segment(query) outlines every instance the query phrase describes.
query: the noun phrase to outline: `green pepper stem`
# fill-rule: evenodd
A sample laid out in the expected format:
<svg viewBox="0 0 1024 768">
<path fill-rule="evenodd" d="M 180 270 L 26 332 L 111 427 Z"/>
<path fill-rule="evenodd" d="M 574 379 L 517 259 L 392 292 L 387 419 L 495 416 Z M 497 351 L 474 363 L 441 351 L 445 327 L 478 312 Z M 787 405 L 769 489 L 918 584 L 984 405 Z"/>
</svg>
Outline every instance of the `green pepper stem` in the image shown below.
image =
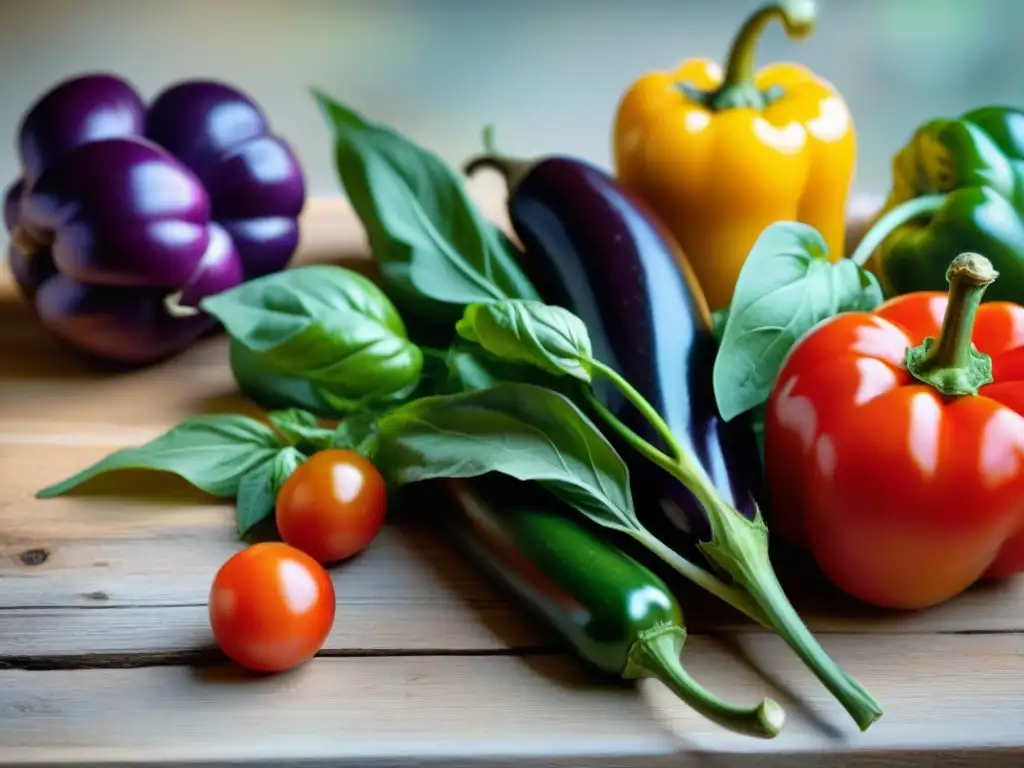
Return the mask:
<svg viewBox="0 0 1024 768">
<path fill-rule="evenodd" d="M 972 341 L 975 318 L 985 291 L 997 278 L 998 274 L 988 259 L 976 253 L 961 253 L 953 260 L 945 275 L 949 284 L 948 299 L 939 338 L 927 337 L 920 345 L 908 348 L 906 355 L 906 369 L 917 379 L 933 387 L 945 396 L 975 395 L 980 387 L 993 381 L 991 358 L 976 349 Z"/>
<path fill-rule="evenodd" d="M 687 85 L 681 86 L 688 96 L 713 111 L 735 108 L 763 109 L 784 95 L 778 87 L 762 92 L 755 83 L 757 46 L 765 29 L 770 22 L 777 19 L 782 23 L 788 38 L 797 40 L 806 38 L 813 30 L 816 19 L 816 8 L 813 0 L 778 0 L 759 7 L 743 24 L 733 42 L 728 57 L 722 83 L 717 89 L 709 92 L 700 92 Z"/>
<path fill-rule="evenodd" d="M 652 678 L 659 680 L 683 701 L 704 717 L 732 731 L 751 736 L 768 739 L 777 736 L 786 721 L 785 712 L 774 700 L 766 698 L 754 707 L 742 707 L 727 703 L 709 691 L 691 676 L 680 661 L 680 654 L 686 638 L 686 629 L 676 625 L 666 625 L 645 631 L 630 650 L 626 666 L 622 676 L 627 679 Z"/>
<path fill-rule="evenodd" d="M 899 227 L 915 219 L 936 213 L 947 198 L 943 193 L 912 198 L 898 205 L 887 212 L 874 223 L 858 244 L 855 251 L 849 258 L 859 266 L 863 267 L 878 247 Z"/>
<path fill-rule="evenodd" d="M 482 134 L 482 140 L 484 152 L 470 158 L 463 164 L 462 171 L 465 176 L 471 177 L 481 170 L 490 169 L 499 173 L 503 178 L 510 193 L 518 187 L 536 164 L 535 161 L 505 156 L 497 148 L 494 136 L 494 126 L 489 124 L 484 127 Z"/>
<path fill-rule="evenodd" d="M 670 459 L 652 446 L 640 451 L 653 460 L 677 479 L 694 495 L 707 513 L 712 532 L 711 541 L 699 543 L 699 548 L 709 560 L 731 576 L 736 585 L 727 585 L 708 571 L 680 556 L 642 529 L 631 535 L 681 574 L 781 636 L 848 712 L 863 731 L 883 713 L 881 706 L 856 680 L 849 676 L 828 656 L 788 600 L 771 565 L 768 547 L 768 531 L 759 513 L 752 522 L 724 502 L 707 476 L 680 445 L 663 419 L 635 389 L 613 370 L 598 361 L 591 361 L 592 371 L 611 380 L 663 438 L 672 454 Z M 616 427 L 617 418 L 610 424 L 633 445 L 645 442 L 626 427 Z M 607 419 L 606 410 L 598 409 L 598 413 Z"/>
</svg>

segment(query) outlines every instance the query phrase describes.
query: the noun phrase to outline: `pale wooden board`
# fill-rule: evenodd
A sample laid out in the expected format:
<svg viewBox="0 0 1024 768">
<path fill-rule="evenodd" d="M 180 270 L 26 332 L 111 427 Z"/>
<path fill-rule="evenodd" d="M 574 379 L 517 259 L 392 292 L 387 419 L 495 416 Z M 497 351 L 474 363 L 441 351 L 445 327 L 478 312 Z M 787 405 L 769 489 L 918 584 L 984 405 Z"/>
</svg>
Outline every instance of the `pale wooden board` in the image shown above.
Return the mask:
<svg viewBox="0 0 1024 768">
<path fill-rule="evenodd" d="M 260 760 L 271 766 L 302 759 L 304 765 L 418 764 L 418 757 L 480 765 L 657 765 L 769 766 L 932 765 L 946 747 L 963 758 L 947 764 L 1021 765 L 1024 715 L 1022 672 L 1024 609 L 1024 580 L 982 586 L 932 611 L 891 615 L 866 609 L 838 595 L 807 567 L 782 568 L 785 583 L 802 585 L 793 600 L 829 651 L 881 699 L 888 713 L 867 735 L 855 734 L 851 722 L 778 640 L 690 589 L 680 588 L 692 631 L 727 631 L 728 654 L 709 637 L 692 637 L 686 656 L 694 673 L 727 697 L 775 694 L 790 714 L 790 727 L 772 744 L 738 738 L 702 721 L 656 686 L 642 685 L 640 697 L 626 689 L 597 686 L 568 656 L 506 657 L 551 650 L 555 640 L 452 550 L 425 517 L 392 520 L 367 553 L 331 572 L 339 595 L 338 621 L 320 659 L 288 675 L 240 683 L 236 672 L 161 665 L 214 659 L 206 619 L 205 598 L 215 569 L 242 545 L 233 535 L 231 506 L 208 498 L 169 478 L 137 473 L 114 475 L 73 496 L 41 502 L 33 492 L 120 447 L 146 441 L 184 417 L 202 411 L 255 411 L 235 395 L 222 338 L 207 339 L 174 360 L 139 372 L 113 373 L 81 361 L 37 326 L 0 265 L 0 668 L 0 746 L 0 764 L 95 764 L 152 762 L 223 765 Z M 306 214 L 300 263 L 331 261 L 366 270 L 365 241 L 345 202 L 313 200 Z M 500 196 L 484 196 L 484 209 L 501 222 Z M 756 668 L 790 687 L 784 695 L 757 677 Z M 843 736 L 823 735 L 818 717 Z M 752 656 L 747 665 L 734 658 L 738 647 Z M 35 550 L 46 550 L 46 561 L 31 565 Z"/>
<path fill-rule="evenodd" d="M 737 737 L 700 718 L 652 680 L 633 687 L 604 685 L 566 658 L 436 657 L 317 660 L 288 674 L 254 679 L 231 667 L 39 672 L 0 671 L 0 764 L 62 764 L 80 766 L 147 763 L 221 765 L 257 762 L 268 765 L 412 766 L 429 758 L 447 766 L 473 757 L 473 765 L 508 765 L 530 757 L 539 765 L 616 765 L 739 768 L 970 765 L 1020 765 L 1024 760 L 1021 733 L 1024 722 L 1024 636 L 1008 635 L 986 637 L 844 636 L 835 643 L 835 657 L 870 686 L 887 708 L 886 716 L 863 735 L 773 636 L 747 635 L 730 647 L 708 638 L 692 638 L 683 655 L 693 673 L 724 697 L 748 703 L 767 693 L 776 696 L 790 716 L 785 731 L 773 742 Z M 742 663 L 743 654 L 787 684 L 782 692 Z M 960 761 L 938 762 L 959 752 Z"/>
<path fill-rule="evenodd" d="M 91 483 L 81 494 L 45 500 L 32 498 L 35 490 L 98 459 L 111 450 L 109 445 L 4 444 L 0 437 L 0 474 L 6 485 L 0 506 L 0 629 L 9 621 L 11 629 L 0 632 L 0 656 L 55 655 L 192 652 L 209 645 L 204 606 L 215 569 L 242 545 L 234 534 L 231 503 L 213 501 L 172 476 L 122 472 Z M 331 649 L 497 649 L 548 644 L 549 639 L 430 526 L 430 509 L 411 508 L 402 512 L 363 555 L 331 570 L 339 597 L 339 619 L 327 647 Z M 812 629 L 819 632 L 1024 631 L 1024 578 L 978 587 L 935 610 L 903 614 L 874 611 L 842 597 L 824 583 L 813 570 L 801 568 L 788 573 L 787 584 L 818 582 L 818 589 L 794 591 L 794 600 Z M 694 630 L 759 630 L 758 626 L 680 583 L 691 626 Z M 33 553 L 46 552 L 46 561 L 34 565 Z M 168 622 L 167 607 L 174 611 L 175 621 Z"/>
</svg>

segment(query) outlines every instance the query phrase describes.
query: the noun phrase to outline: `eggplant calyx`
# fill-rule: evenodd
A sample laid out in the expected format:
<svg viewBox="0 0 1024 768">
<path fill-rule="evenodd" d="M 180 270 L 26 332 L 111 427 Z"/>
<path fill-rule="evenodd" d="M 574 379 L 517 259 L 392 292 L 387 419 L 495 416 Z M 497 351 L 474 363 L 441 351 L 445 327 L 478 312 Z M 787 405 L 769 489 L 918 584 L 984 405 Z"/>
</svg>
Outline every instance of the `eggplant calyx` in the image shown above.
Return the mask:
<svg viewBox="0 0 1024 768">
<path fill-rule="evenodd" d="M 19 225 L 14 228 L 11 234 L 11 244 L 18 252 L 27 258 L 31 258 L 44 248 L 49 247 L 52 243 L 52 238 L 47 237 L 37 231 L 33 231 L 23 226 Z"/>
<path fill-rule="evenodd" d="M 483 128 L 482 138 L 484 152 L 472 157 L 463 164 L 462 171 L 465 176 L 470 177 L 476 174 L 479 170 L 488 169 L 494 170 L 503 176 L 510 194 L 516 190 L 535 165 L 536 161 L 505 156 L 497 150 L 494 138 L 494 126 L 489 124 Z"/>
<path fill-rule="evenodd" d="M 198 316 L 202 312 L 196 307 L 181 303 L 184 294 L 184 290 L 180 290 L 164 297 L 163 302 L 165 310 L 171 317 L 180 318 L 185 318 Z"/>
</svg>

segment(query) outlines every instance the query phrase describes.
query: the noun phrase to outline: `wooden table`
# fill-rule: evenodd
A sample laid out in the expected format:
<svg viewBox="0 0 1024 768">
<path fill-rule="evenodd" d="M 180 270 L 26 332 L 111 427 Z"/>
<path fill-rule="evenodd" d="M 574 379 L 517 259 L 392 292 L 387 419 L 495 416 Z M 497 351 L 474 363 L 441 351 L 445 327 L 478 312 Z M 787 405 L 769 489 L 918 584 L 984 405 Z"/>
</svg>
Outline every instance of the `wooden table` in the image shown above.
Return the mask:
<svg viewBox="0 0 1024 768">
<path fill-rule="evenodd" d="M 698 595 L 683 594 L 693 634 L 685 650 L 689 670 L 724 697 L 742 702 L 771 694 L 786 708 L 790 722 L 777 740 L 766 742 L 734 736 L 696 716 L 655 683 L 610 686 L 595 679 L 423 523 L 408 519 L 389 525 L 364 555 L 333 571 L 338 597 L 337 623 L 320 657 L 290 673 L 257 679 L 228 664 L 211 644 L 205 601 L 215 569 L 241 546 L 234 536 L 231 505 L 215 502 L 170 477 L 123 474 L 95 482 L 76 495 L 39 502 L 33 492 L 120 447 L 148 440 L 190 413 L 248 408 L 235 394 L 222 338 L 207 340 L 172 362 L 132 374 L 104 375 L 77 359 L 38 328 L 0 264 L 0 728 L 0 765 L 405 766 L 433 761 L 443 766 L 814 766 L 1020 766 L 1024 759 L 1024 580 L 980 587 L 935 610 L 905 616 L 869 611 L 837 595 L 808 569 L 783 579 L 800 586 L 793 599 L 827 649 L 883 702 L 887 714 L 864 735 L 779 640 Z M 318 199 L 309 205 L 300 262 L 336 260 L 365 252 L 362 233 L 344 202 Z"/>
</svg>

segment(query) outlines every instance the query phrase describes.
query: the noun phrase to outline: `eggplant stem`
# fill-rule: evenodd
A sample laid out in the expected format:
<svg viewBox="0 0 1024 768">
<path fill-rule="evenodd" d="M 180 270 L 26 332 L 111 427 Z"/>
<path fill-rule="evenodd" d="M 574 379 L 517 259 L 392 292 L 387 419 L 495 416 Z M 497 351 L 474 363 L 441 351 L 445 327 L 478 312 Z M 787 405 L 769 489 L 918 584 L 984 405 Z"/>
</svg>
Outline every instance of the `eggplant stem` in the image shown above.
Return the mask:
<svg viewBox="0 0 1024 768">
<path fill-rule="evenodd" d="M 502 154 L 497 148 L 495 137 L 495 130 L 493 124 L 487 124 L 482 132 L 483 153 L 470 157 L 462 166 L 462 174 L 470 178 L 481 170 L 488 169 L 498 172 L 504 179 L 510 194 L 514 191 L 528 174 L 536 163 L 532 161 L 509 157 Z"/>
<path fill-rule="evenodd" d="M 686 639 L 686 629 L 675 625 L 667 625 L 644 631 L 631 649 L 622 676 L 627 679 L 652 678 L 659 680 L 679 698 L 704 717 L 734 732 L 760 738 L 774 738 L 781 731 L 786 719 L 785 712 L 779 704 L 767 697 L 753 707 L 743 707 L 727 703 L 707 689 L 690 675 L 680 660 L 680 654 Z"/>
<path fill-rule="evenodd" d="M 771 565 L 768 547 L 768 532 L 759 511 L 753 522 L 747 519 L 719 499 L 713 488 L 696 482 L 687 485 L 698 497 L 707 511 L 712 530 L 711 541 L 698 543 L 699 548 L 709 559 L 731 575 L 759 607 L 768 620 L 770 628 L 782 638 L 839 702 L 863 731 L 883 714 L 882 707 L 863 686 L 841 669 L 827 653 L 804 623 L 786 595 Z"/>
<path fill-rule="evenodd" d="M 788 600 L 771 565 L 768 548 L 768 532 L 759 512 L 752 522 L 723 501 L 704 471 L 687 454 L 662 418 L 640 393 L 611 368 L 594 359 L 591 370 L 610 379 L 660 434 L 675 458 L 665 463 L 666 457 L 637 437 L 631 438 L 617 426 L 618 419 L 612 416 L 609 424 L 623 435 L 644 455 L 669 472 L 693 494 L 707 513 L 712 532 L 711 541 L 698 543 L 705 556 L 734 579 L 736 586 L 726 584 L 708 571 L 683 558 L 650 534 L 633 534 L 635 538 L 685 577 L 780 635 L 843 706 L 863 731 L 884 713 L 878 702 L 854 679 L 848 675 L 829 657 Z M 608 421 L 607 411 L 597 410 Z"/>
</svg>

